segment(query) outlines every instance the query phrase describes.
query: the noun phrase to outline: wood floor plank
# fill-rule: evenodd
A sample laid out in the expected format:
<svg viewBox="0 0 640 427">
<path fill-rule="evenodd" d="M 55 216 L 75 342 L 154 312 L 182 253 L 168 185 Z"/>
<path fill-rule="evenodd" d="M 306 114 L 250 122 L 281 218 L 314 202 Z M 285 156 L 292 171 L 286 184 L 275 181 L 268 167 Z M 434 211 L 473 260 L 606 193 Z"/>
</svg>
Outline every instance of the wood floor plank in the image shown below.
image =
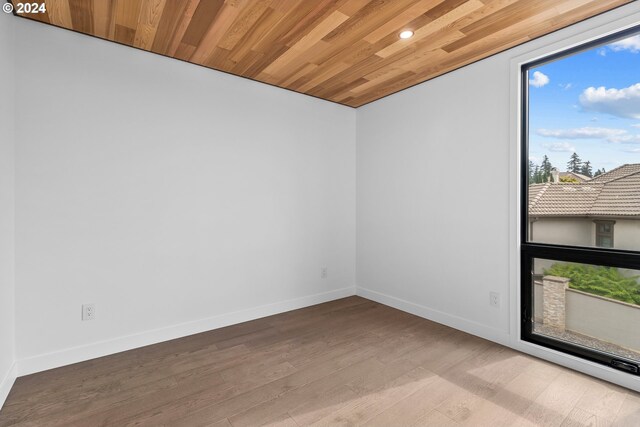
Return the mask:
<svg viewBox="0 0 640 427">
<path fill-rule="evenodd" d="M 373 380 L 369 388 L 363 390 L 358 393 L 359 398 L 351 400 L 343 407 L 329 415 L 311 424 L 317 426 L 355 425 L 366 422 L 385 410 L 413 393 L 435 378 L 436 374 L 420 367 L 413 370 L 389 382 L 384 380 L 378 381 Z M 378 377 L 368 372 L 367 378 Z"/>
<path fill-rule="evenodd" d="M 600 382 L 590 385 L 575 406 L 577 409 L 581 409 L 604 419 L 615 420 L 626 398 L 626 390 L 611 384 Z"/>
<path fill-rule="evenodd" d="M 114 371 L 110 375 L 75 377 L 69 388 L 62 386 L 47 394 L 42 392 L 21 400 L 22 408 L 18 407 L 14 409 L 17 413 L 38 411 L 42 407 L 46 408 L 51 417 L 59 412 L 64 412 L 66 417 L 79 410 L 85 411 L 85 408 L 68 407 L 64 402 L 82 400 L 93 395 L 98 401 L 105 400 L 110 402 L 114 400 L 113 395 L 121 395 L 130 390 L 168 378 L 174 382 L 184 382 L 184 379 L 189 377 L 189 370 L 196 366 L 201 366 L 206 363 L 213 363 L 221 367 L 217 371 L 230 364 L 248 351 L 243 345 L 235 348 L 218 351 L 214 349 L 214 354 L 209 351 L 180 353 L 175 357 L 162 359 L 156 363 L 135 365 L 132 369 L 122 369 Z"/>
<path fill-rule="evenodd" d="M 406 425 L 412 426 L 431 427 L 435 426 L 442 427 L 455 427 L 460 425 L 453 420 L 452 420 L 436 410 L 433 410 L 423 417 L 418 420 L 414 423 Z"/>
<path fill-rule="evenodd" d="M 390 349 L 395 345 L 394 341 L 393 330 L 389 330 L 386 335 L 377 330 L 377 334 L 367 333 L 355 340 L 347 342 L 342 345 L 328 347 L 327 352 L 295 365 L 299 368 L 296 373 L 253 390 L 243 395 L 233 398 L 221 405 L 215 404 L 206 406 L 200 409 L 200 413 L 192 414 L 188 417 L 194 424 L 198 424 L 201 420 L 214 420 L 223 417 L 231 417 L 235 414 L 245 412 L 252 413 L 261 411 L 263 407 L 273 404 L 272 400 L 281 398 L 288 393 L 332 375 L 344 378 L 340 372 L 345 369 L 349 369 L 349 375 L 356 375 L 359 371 L 356 366 L 369 359 L 374 359 L 379 352 Z M 375 361 L 379 366 L 383 366 L 380 362 Z M 160 423 L 160 417 L 155 420 Z M 294 358 L 291 363 L 296 363 Z M 400 328 L 394 331 L 402 331 Z M 318 383 L 312 386 L 317 387 Z M 328 383 L 332 383 L 330 378 Z"/>
<path fill-rule="evenodd" d="M 561 425 L 561 427 L 582 427 L 586 426 L 593 427 L 609 427 L 613 424 L 613 420 L 608 419 L 579 408 L 574 408 L 565 419 Z"/>
<path fill-rule="evenodd" d="M 0 427 L 11 426 L 93 427 L 98 426 L 274 426 L 341 425 L 398 426 L 426 425 L 437 426 L 563 426 L 583 425 L 633 427 L 640 425 L 640 394 L 586 376 L 450 328 L 358 297 L 349 298 L 269 317 L 19 378 L 0 412 Z"/>
<path fill-rule="evenodd" d="M 352 365 L 348 370 L 337 371 L 331 375 L 309 383 L 278 398 L 269 400 L 230 417 L 230 422 L 236 427 L 259 425 L 263 423 L 270 422 L 270 418 L 290 411 L 295 415 L 301 416 L 302 412 L 301 407 L 307 402 L 314 406 L 310 399 L 328 396 L 337 389 L 342 389 L 340 394 L 354 398 L 358 396 L 352 391 L 345 387 L 345 383 L 359 376 L 364 376 L 384 366 L 373 357 Z M 324 401 L 316 400 L 315 404 L 323 405 Z M 330 401 L 331 407 L 340 403 L 338 402 Z"/>
<path fill-rule="evenodd" d="M 536 399 L 544 390 L 549 385 L 544 380 L 526 373 L 521 373 L 494 394 L 485 398 L 482 398 L 480 404 L 472 411 L 468 415 L 464 421 L 460 420 L 459 425 L 470 426 L 489 425 L 497 427 L 500 426 L 508 427 L 521 424 L 527 420 L 521 420 L 520 416 L 528 407 L 532 400 Z"/>
<path fill-rule="evenodd" d="M 429 420 L 433 421 L 438 419 L 445 418 L 451 423 L 457 424 L 452 420 L 440 413 L 434 414 L 434 409 L 443 402 L 450 398 L 456 391 L 458 387 L 439 376 L 435 376 L 432 381 L 427 382 L 420 388 L 413 393 L 381 412 L 364 424 L 366 426 L 378 426 L 382 427 L 392 425 L 399 420 L 403 420 L 406 425 L 413 425 L 424 424 Z"/>
<path fill-rule="evenodd" d="M 228 328 L 224 328 L 201 334 L 194 335 L 178 340 L 174 340 L 140 348 L 133 352 L 121 352 L 113 355 L 55 369 L 19 378 L 13 391 L 19 398 L 23 392 L 33 396 L 39 391 L 46 393 L 57 393 L 61 387 L 67 389 L 76 381 L 83 383 L 98 384 L 102 380 L 109 381 L 109 377 L 120 376 L 124 373 L 128 374 L 132 371 L 144 369 L 152 369 L 156 366 L 163 364 L 173 365 L 175 360 L 186 356 L 190 357 L 216 350 L 215 341 L 230 335 L 236 336 L 244 334 L 249 330 L 255 329 L 255 325 L 247 323 L 240 324 L 231 332 Z M 269 326 L 260 325 L 260 329 L 265 329 Z"/>
<path fill-rule="evenodd" d="M 590 381 L 586 380 L 582 375 L 570 372 L 563 372 L 545 389 L 543 393 L 536 398 L 524 413 L 523 417 L 536 425 L 545 426 L 560 426 L 579 400 L 580 400 L 590 385 Z"/>
<path fill-rule="evenodd" d="M 631 427 L 637 424 L 640 419 L 640 395 L 633 393 L 628 393 L 614 422 L 614 427 Z"/>
<path fill-rule="evenodd" d="M 335 355 L 322 366 L 306 366 L 299 376 L 295 373 L 278 380 L 259 386 L 259 384 L 234 383 L 234 387 L 225 394 L 218 395 L 219 399 L 202 400 L 194 396 L 185 397 L 163 408 L 153 408 L 149 411 L 153 414 L 137 414 L 138 418 L 145 417 L 145 425 L 157 425 L 173 419 L 176 413 L 173 407 L 183 405 L 185 400 L 190 401 L 195 399 L 196 403 L 189 403 L 189 412 L 202 411 L 190 417 L 197 419 L 204 418 L 209 421 L 217 420 L 223 417 L 230 417 L 246 408 L 277 397 L 290 390 L 353 364 L 360 360 L 373 357 L 377 353 L 378 336 L 363 336 L 362 340 L 353 342 L 349 345 L 333 347 L 339 353 L 344 353 L 345 348 L 354 350 L 349 354 L 342 354 L 337 359 Z M 259 361 L 264 357 L 258 352 L 252 359 Z M 315 362 L 322 361 L 322 357 L 316 357 Z M 239 364 L 252 363 L 249 359 Z M 198 375 L 204 373 L 199 371 Z"/>
<path fill-rule="evenodd" d="M 143 425 L 149 413 L 170 405 L 177 401 L 181 401 L 186 397 L 196 396 L 200 400 L 207 400 L 217 399 L 231 392 L 233 386 L 224 382 L 219 375 L 211 375 L 205 378 L 193 379 L 187 383 L 183 383 L 167 391 L 160 391 L 148 395 L 142 398 L 136 398 L 114 405 L 106 410 L 84 417 L 80 413 L 73 422 L 66 420 L 57 426 L 79 427 L 88 425 L 97 426 L 121 426 L 130 425 L 134 423 Z M 179 406 L 183 411 L 188 411 L 190 405 Z M 196 400 L 192 398 L 189 402 Z"/>
</svg>

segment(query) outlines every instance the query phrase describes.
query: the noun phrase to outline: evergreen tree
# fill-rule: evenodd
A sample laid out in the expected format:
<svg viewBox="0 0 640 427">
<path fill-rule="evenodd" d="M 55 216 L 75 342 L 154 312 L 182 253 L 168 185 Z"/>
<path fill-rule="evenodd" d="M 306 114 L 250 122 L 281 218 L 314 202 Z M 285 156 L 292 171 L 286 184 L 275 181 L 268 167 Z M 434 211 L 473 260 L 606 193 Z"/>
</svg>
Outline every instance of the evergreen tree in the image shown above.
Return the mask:
<svg viewBox="0 0 640 427">
<path fill-rule="evenodd" d="M 543 158 L 540 168 L 541 177 L 541 181 L 539 182 L 549 182 L 551 179 L 551 171 L 553 167 L 552 166 L 546 154 Z"/>
<path fill-rule="evenodd" d="M 581 171 L 582 166 L 582 162 L 579 156 L 574 152 L 571 156 L 569 161 L 567 164 L 567 171 L 569 172 L 580 173 Z"/>
<path fill-rule="evenodd" d="M 530 160 L 529 163 L 529 168 L 528 172 L 529 180 L 529 184 L 535 183 L 535 177 L 534 172 L 535 166 L 533 162 L 533 161 Z"/>
<path fill-rule="evenodd" d="M 592 167 L 590 163 L 590 161 L 587 161 L 582 164 L 582 165 L 580 173 L 589 177 L 593 177 L 593 174 Z"/>
<path fill-rule="evenodd" d="M 596 170 L 596 171 L 593 176 L 594 178 L 599 176 L 605 173 L 606 172 L 604 168 L 600 169 Z"/>
<path fill-rule="evenodd" d="M 544 155 L 540 165 L 535 164 L 533 161 L 529 161 L 529 168 L 528 172 L 529 180 L 529 184 L 535 184 L 553 182 L 552 171 L 554 168 L 547 155 Z M 592 165 L 590 161 L 583 162 L 577 153 L 574 152 L 570 157 L 570 160 L 567 164 L 567 168 L 568 172 L 578 173 L 588 177 L 593 178 L 603 174 L 606 172 L 604 168 L 597 169 L 594 174 Z M 575 182 L 571 179 L 559 179 L 560 182 Z"/>
</svg>

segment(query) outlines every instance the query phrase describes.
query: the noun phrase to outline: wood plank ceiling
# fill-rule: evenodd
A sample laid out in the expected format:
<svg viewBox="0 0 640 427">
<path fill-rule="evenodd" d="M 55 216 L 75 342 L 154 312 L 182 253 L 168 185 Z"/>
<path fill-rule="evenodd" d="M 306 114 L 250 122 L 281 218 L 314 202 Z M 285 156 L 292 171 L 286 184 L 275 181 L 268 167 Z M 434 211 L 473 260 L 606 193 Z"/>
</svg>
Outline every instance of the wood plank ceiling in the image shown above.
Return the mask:
<svg viewBox="0 0 640 427">
<path fill-rule="evenodd" d="M 46 14 L 28 14 L 29 18 L 292 90 L 350 106 L 357 107 L 527 41 L 627 3 L 634 0 L 46 0 Z M 414 31 L 414 37 L 405 40 L 399 38 L 399 32 L 406 29 Z"/>
</svg>

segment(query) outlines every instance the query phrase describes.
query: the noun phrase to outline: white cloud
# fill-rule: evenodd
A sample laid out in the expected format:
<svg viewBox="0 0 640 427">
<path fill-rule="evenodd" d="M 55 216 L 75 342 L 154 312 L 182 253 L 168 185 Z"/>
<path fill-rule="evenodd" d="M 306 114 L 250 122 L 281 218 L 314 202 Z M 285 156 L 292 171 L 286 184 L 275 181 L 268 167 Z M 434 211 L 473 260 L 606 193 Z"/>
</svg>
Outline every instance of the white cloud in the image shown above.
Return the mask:
<svg viewBox="0 0 640 427">
<path fill-rule="evenodd" d="M 632 124 L 631 126 L 635 128 L 640 128 L 640 123 L 636 124 Z"/>
<path fill-rule="evenodd" d="M 640 134 L 625 134 L 625 135 L 610 137 L 609 142 L 623 143 L 628 144 L 636 144 L 640 143 Z"/>
<path fill-rule="evenodd" d="M 628 148 L 628 149 L 621 150 L 628 153 L 640 153 L 640 148 Z"/>
<path fill-rule="evenodd" d="M 636 35 L 631 37 L 615 42 L 607 46 L 614 51 L 621 51 L 625 50 L 629 51 L 633 53 L 640 53 L 640 35 Z"/>
<path fill-rule="evenodd" d="M 550 81 L 549 77 L 539 71 L 535 71 L 533 74 L 533 78 L 529 80 L 529 84 L 535 87 L 542 87 L 549 83 Z"/>
<path fill-rule="evenodd" d="M 598 55 L 601 55 L 599 56 L 605 57 L 607 52 L 605 48 L 602 48 L 598 50 Z"/>
<path fill-rule="evenodd" d="M 557 142 L 555 143 L 551 143 L 543 144 L 543 147 L 548 149 L 549 151 L 554 152 L 567 152 L 572 153 L 576 151 L 575 147 L 569 143 L 567 142 Z"/>
<path fill-rule="evenodd" d="M 557 129 L 537 129 L 535 134 L 545 137 L 574 140 L 577 139 L 589 139 L 604 140 L 611 143 L 634 144 L 640 144 L 640 134 L 633 134 L 623 129 L 591 127 L 585 127 L 581 128 Z M 559 142 L 554 144 L 543 145 L 552 151 L 576 151 L 567 143 L 561 146 Z M 631 125 L 635 127 L 640 127 L 640 126 Z"/>
<path fill-rule="evenodd" d="M 584 90 L 580 97 L 580 102 L 584 110 L 610 114 L 616 116 L 626 118 L 640 119 L 640 82 L 622 89 L 599 87 L 590 87 Z"/>
<path fill-rule="evenodd" d="M 616 136 L 621 136 L 629 133 L 625 130 L 619 129 L 592 127 L 582 127 L 584 128 L 561 129 L 537 129 L 536 133 L 541 136 L 558 138 L 563 139 L 609 139 Z"/>
<path fill-rule="evenodd" d="M 571 83 L 568 83 L 564 84 L 558 84 L 558 86 L 562 88 L 564 90 L 568 90 L 572 88 L 573 86 L 573 84 Z"/>
</svg>

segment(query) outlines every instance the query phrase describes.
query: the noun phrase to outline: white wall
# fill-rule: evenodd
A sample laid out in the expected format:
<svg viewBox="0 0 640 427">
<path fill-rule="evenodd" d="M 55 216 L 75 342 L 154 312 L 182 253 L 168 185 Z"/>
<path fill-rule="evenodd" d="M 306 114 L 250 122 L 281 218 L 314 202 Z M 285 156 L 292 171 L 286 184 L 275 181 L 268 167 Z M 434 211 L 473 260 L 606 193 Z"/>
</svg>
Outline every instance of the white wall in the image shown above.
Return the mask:
<svg viewBox="0 0 640 427">
<path fill-rule="evenodd" d="M 14 45 L 13 18 L 0 12 L 0 83 L 0 140 L 0 407 L 1 407 L 15 378 L 14 365 L 14 225 L 14 120 L 15 87 L 13 83 L 14 79 Z"/>
<path fill-rule="evenodd" d="M 509 54 L 501 54 L 362 107 L 358 111 L 357 152 L 357 268 L 358 285 L 366 295 L 399 299 L 422 307 L 430 317 L 499 339 L 508 332 L 507 297 L 508 293 L 509 247 L 509 150 Z M 489 291 L 501 292 L 504 303 L 500 310 L 489 306 Z"/>
<path fill-rule="evenodd" d="M 519 338 L 519 242 L 518 213 L 519 64 L 632 25 L 640 23 L 640 3 L 635 2 L 517 47 L 359 108 L 357 118 L 357 278 L 358 294 L 514 347 L 546 359 L 640 390 L 640 380 L 608 368 L 522 342 Z M 489 306 L 489 292 L 501 293 L 500 309 Z"/>
<path fill-rule="evenodd" d="M 18 73 L 16 179 L 17 350 L 22 374 L 156 341 L 355 293 L 355 113 L 354 109 L 25 20 L 16 20 L 16 32 L 22 48 L 16 53 Z M 97 320 L 80 322 L 82 303 L 96 303 Z M 328 266 L 328 279 L 320 279 L 321 266 Z"/>
</svg>

